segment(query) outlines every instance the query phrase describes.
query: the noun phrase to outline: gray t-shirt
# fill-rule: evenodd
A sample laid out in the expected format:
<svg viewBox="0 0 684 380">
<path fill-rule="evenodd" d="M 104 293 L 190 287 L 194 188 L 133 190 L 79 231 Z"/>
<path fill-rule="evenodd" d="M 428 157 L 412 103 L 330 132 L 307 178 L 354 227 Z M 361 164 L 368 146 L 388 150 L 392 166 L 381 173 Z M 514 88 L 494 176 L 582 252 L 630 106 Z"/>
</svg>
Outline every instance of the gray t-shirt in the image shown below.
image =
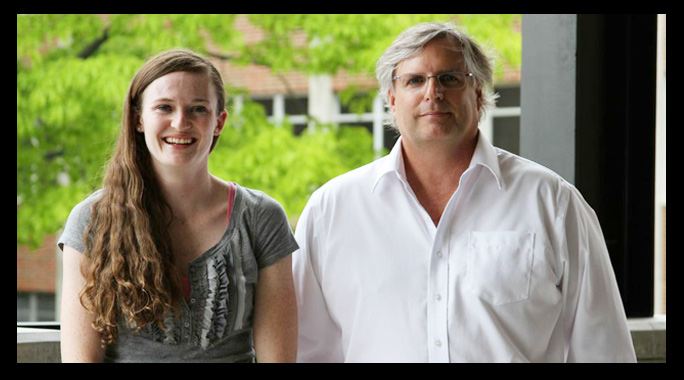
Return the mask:
<svg viewBox="0 0 684 380">
<path fill-rule="evenodd" d="M 153 325 L 144 327 L 137 333 L 132 332 L 123 322 L 119 323 L 118 340 L 106 348 L 105 362 L 251 362 L 255 360 L 252 331 L 255 286 L 257 282 L 259 269 L 270 265 L 298 249 L 284 211 L 276 201 L 262 192 L 237 185 L 229 227 L 218 243 L 189 264 L 189 274 L 191 289 L 189 301 L 181 300 L 181 317 L 178 321 L 171 312 L 164 321 L 165 331 Z M 81 252 L 85 251 L 82 236 L 91 215 L 91 206 L 103 194 L 100 189 L 78 205 L 72 210 L 58 243 L 60 250 L 66 244 Z"/>
</svg>

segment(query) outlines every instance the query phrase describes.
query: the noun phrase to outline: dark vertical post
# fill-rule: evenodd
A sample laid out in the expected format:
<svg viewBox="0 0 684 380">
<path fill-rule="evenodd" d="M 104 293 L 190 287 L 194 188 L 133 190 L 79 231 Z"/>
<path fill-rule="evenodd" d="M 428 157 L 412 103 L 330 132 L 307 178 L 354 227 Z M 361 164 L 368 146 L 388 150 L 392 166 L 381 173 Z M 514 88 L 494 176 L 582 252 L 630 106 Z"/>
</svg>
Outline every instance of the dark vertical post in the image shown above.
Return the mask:
<svg viewBox="0 0 684 380">
<path fill-rule="evenodd" d="M 523 52 L 521 98 L 521 154 L 554 170 L 577 186 L 599 217 L 628 317 L 647 317 L 653 314 L 653 291 L 654 269 L 653 258 L 654 224 L 656 75 L 657 15 L 534 15 L 523 17 Z"/>
</svg>

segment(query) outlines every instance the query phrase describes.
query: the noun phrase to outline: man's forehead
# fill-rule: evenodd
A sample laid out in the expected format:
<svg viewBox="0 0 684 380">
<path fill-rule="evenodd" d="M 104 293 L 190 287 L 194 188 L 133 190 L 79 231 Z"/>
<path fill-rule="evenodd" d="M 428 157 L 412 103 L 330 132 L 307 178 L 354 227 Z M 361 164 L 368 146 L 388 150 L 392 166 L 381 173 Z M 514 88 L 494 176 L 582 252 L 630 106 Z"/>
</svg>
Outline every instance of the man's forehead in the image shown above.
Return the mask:
<svg viewBox="0 0 684 380">
<path fill-rule="evenodd" d="M 440 71 L 449 70 L 465 71 L 466 67 L 463 54 L 459 45 L 458 47 L 453 43 L 444 39 L 434 39 L 429 42 L 417 53 L 403 60 L 398 63 L 395 70 L 404 69 L 413 71 L 431 68 L 434 66 L 440 67 Z M 450 66 L 447 68 L 442 66 Z"/>
</svg>

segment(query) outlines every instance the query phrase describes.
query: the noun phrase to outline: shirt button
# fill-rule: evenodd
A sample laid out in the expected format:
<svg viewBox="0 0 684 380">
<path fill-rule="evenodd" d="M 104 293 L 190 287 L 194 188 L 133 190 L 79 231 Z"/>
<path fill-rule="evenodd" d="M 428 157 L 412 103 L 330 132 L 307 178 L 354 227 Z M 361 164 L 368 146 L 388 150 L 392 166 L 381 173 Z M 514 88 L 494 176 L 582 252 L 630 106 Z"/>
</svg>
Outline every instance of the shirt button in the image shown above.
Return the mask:
<svg viewBox="0 0 684 380">
<path fill-rule="evenodd" d="M 194 304 L 196 302 L 195 298 L 191 298 L 190 300 L 190 304 Z"/>
<path fill-rule="evenodd" d="M 434 342 L 437 347 L 441 347 L 442 345 L 442 344 L 441 340 L 435 340 L 435 342 Z"/>
<path fill-rule="evenodd" d="M 184 325 L 186 328 L 190 326 L 189 322 L 185 322 Z"/>
<path fill-rule="evenodd" d="M 434 298 L 435 298 L 436 301 L 440 301 L 442 298 L 440 294 L 435 294 Z"/>
<path fill-rule="evenodd" d="M 442 258 L 443 256 L 442 252 L 440 251 L 439 250 L 436 254 L 436 255 L 438 258 Z"/>
</svg>

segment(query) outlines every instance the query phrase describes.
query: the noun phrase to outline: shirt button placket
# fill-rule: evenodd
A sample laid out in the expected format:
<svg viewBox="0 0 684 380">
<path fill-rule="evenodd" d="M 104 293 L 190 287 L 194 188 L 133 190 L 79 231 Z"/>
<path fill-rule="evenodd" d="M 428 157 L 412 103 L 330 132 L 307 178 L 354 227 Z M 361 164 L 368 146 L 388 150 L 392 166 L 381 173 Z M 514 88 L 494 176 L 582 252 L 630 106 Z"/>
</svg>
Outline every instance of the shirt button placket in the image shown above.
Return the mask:
<svg viewBox="0 0 684 380">
<path fill-rule="evenodd" d="M 189 343 L 192 335 L 192 307 L 196 304 L 196 299 L 192 297 L 193 289 L 197 287 L 199 279 L 196 274 L 197 268 L 193 266 L 190 266 L 190 272 L 189 274 L 191 286 L 191 290 L 190 292 L 191 296 L 187 310 L 187 312 L 182 315 L 180 323 L 181 323 L 181 334 L 183 342 Z"/>
<path fill-rule="evenodd" d="M 191 335 L 191 330 L 192 324 L 190 323 L 190 319 L 188 315 L 189 313 L 182 313 L 184 314 L 181 318 L 180 323 L 182 340 L 184 343 L 188 343 L 190 339 Z"/>
<path fill-rule="evenodd" d="M 190 340 L 190 323 L 186 321 L 187 322 L 183 322 L 183 339 L 187 344 Z"/>
<path fill-rule="evenodd" d="M 428 291 L 431 297 L 428 307 L 429 331 L 429 338 L 431 342 L 430 357 L 430 362 L 448 362 L 449 358 L 448 347 L 446 343 L 448 339 L 447 324 L 447 303 L 445 297 L 447 293 L 448 279 L 448 263 L 442 249 L 437 248 L 434 252 L 430 261 L 430 274 L 429 287 Z"/>
</svg>

